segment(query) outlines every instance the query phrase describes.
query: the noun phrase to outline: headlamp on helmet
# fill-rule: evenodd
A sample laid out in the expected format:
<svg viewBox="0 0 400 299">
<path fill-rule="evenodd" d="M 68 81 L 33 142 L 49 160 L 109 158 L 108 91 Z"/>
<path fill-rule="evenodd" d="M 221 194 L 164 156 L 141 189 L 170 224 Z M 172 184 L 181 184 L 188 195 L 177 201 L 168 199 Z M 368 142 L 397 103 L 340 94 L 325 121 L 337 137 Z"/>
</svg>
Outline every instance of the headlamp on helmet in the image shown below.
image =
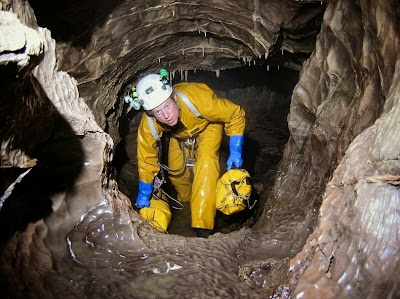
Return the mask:
<svg viewBox="0 0 400 299">
<path fill-rule="evenodd" d="M 139 110 L 141 106 L 140 102 L 139 101 L 137 92 L 135 87 L 133 86 L 131 90 L 131 92 L 126 95 L 125 95 L 124 99 L 125 103 L 129 104 L 131 108 L 129 108 L 128 113 L 130 109 L 133 108 L 136 110 Z"/>
</svg>

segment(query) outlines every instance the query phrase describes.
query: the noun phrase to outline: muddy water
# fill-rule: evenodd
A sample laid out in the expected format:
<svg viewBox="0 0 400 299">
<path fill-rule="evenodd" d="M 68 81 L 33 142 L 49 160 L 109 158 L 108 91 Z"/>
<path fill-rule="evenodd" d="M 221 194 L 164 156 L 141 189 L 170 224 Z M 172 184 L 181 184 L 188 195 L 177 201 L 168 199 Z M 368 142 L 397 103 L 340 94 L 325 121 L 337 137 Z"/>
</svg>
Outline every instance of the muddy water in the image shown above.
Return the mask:
<svg viewBox="0 0 400 299">
<path fill-rule="evenodd" d="M 68 237 L 70 257 L 73 261 L 70 269 L 63 274 L 67 279 L 62 284 L 75 286 L 75 290 L 69 289 L 67 293 L 74 296 L 82 292 L 89 298 L 103 298 L 107 297 L 126 298 L 258 298 L 263 291 L 254 289 L 246 285 L 238 276 L 238 259 L 236 251 L 242 239 L 250 231 L 245 229 L 226 235 L 218 233 L 206 239 L 160 234 L 142 223 L 135 227 L 129 223 L 129 219 L 115 219 L 105 205 L 87 215 Z"/>
</svg>

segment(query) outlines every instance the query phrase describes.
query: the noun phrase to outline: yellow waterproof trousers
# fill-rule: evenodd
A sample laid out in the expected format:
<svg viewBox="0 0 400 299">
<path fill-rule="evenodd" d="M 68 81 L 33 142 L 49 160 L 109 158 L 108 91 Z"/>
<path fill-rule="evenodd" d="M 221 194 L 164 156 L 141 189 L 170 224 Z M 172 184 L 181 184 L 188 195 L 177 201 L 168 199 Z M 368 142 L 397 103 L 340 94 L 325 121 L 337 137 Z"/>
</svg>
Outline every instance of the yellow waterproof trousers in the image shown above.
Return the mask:
<svg viewBox="0 0 400 299">
<path fill-rule="evenodd" d="M 219 149 L 221 144 L 223 133 L 223 128 L 222 124 L 211 123 L 197 136 L 198 144 L 195 153 L 195 157 L 196 161 L 193 169 L 186 167 L 183 171 L 178 174 L 170 173 L 169 177 L 178 194 L 178 199 L 183 202 L 190 201 L 191 215 L 191 226 L 195 228 L 213 229 L 216 210 L 216 189 L 220 171 L 219 160 Z M 177 169 L 183 164 L 183 155 L 177 139 L 171 137 L 169 148 L 168 160 L 169 168 L 173 169 Z M 187 157 L 189 150 L 185 148 Z"/>
</svg>

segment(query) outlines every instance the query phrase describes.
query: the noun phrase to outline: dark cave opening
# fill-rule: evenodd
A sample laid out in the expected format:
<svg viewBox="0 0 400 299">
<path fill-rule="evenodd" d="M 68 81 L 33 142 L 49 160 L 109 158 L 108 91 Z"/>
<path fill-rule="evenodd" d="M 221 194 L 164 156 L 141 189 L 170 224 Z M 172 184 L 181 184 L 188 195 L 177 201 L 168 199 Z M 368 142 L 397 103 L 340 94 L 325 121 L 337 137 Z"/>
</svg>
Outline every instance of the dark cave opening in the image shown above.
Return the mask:
<svg viewBox="0 0 400 299">
<path fill-rule="evenodd" d="M 284 148 L 289 136 L 287 121 L 292 91 L 298 80 L 299 72 L 295 70 L 284 68 L 270 68 L 265 65 L 258 66 L 247 66 L 239 68 L 222 70 L 218 73 L 204 70 L 191 70 L 186 73 L 187 81 L 205 83 L 214 90 L 217 95 L 228 99 L 242 106 L 246 112 L 246 122 L 245 139 L 243 152 L 244 168 L 250 173 L 253 187 L 251 202 L 257 202 L 254 208 L 250 210 L 248 208 L 241 212 L 229 216 L 217 211 L 214 231 L 225 233 L 237 230 L 244 226 L 251 227 L 261 215 L 265 204 L 273 186 L 277 169 L 282 157 Z M 133 110 L 120 119 L 120 127 L 121 139 L 115 147 L 114 165 L 116 177 L 121 191 L 129 197 L 131 201 L 135 202 L 137 190 L 136 132 L 140 119 L 141 113 Z M 195 236 L 195 232 L 190 226 L 190 209 L 188 204 L 184 204 L 184 210 L 172 210 L 172 220 L 167 233 L 187 236 Z M 228 139 L 225 135 L 220 150 L 220 156 L 221 176 L 226 170 L 225 163 L 229 153 Z M 183 81 L 186 77 L 176 72 L 171 84 Z M 174 196 L 174 190 L 168 187 L 168 191 Z"/>
</svg>

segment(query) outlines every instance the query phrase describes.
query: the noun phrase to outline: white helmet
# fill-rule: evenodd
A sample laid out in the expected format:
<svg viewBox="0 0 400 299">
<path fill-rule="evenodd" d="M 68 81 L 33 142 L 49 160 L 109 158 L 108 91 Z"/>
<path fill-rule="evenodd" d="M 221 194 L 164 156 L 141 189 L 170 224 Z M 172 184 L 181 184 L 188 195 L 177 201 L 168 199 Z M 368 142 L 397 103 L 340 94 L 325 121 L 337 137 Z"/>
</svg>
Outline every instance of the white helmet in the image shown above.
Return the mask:
<svg viewBox="0 0 400 299">
<path fill-rule="evenodd" d="M 138 96 L 139 101 L 145 110 L 151 110 L 158 106 L 168 99 L 172 93 L 172 88 L 169 84 L 162 80 L 161 75 L 157 74 L 149 74 L 139 80 L 137 84 L 136 89 Z"/>
</svg>

